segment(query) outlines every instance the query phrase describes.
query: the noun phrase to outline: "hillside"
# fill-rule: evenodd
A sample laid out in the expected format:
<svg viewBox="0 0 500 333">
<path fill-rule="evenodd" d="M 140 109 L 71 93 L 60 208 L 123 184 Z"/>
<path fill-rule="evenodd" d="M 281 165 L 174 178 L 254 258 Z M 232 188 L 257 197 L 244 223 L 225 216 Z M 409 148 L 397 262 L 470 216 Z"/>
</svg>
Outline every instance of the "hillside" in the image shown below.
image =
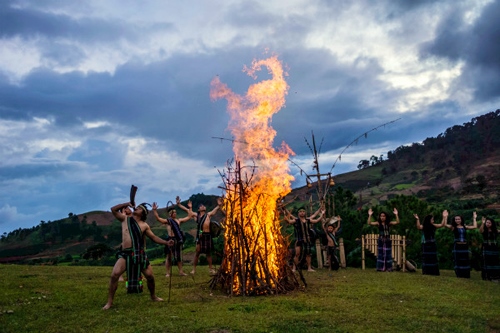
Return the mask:
<svg viewBox="0 0 500 333">
<path fill-rule="evenodd" d="M 335 195 L 349 191 L 346 199 L 350 203 L 343 208 L 351 211 L 356 208 L 360 210 L 369 206 L 383 205 L 386 201 L 401 195 L 415 197 L 429 204 L 455 208 L 461 210 L 475 210 L 480 209 L 500 215 L 500 110 L 475 118 L 466 124 L 454 126 L 435 138 L 427 138 L 420 143 L 399 147 L 389 152 L 385 161 L 372 156 L 369 160 L 360 161 L 359 170 L 334 176 L 335 185 L 330 189 Z M 17 229 L 7 235 L 2 235 L 0 241 L 0 262 L 16 262 L 36 258 L 41 259 L 68 256 L 78 256 L 97 244 L 102 244 L 110 250 L 119 246 L 121 239 L 120 225 L 110 212 L 94 211 L 78 215 L 69 214 L 67 218 L 51 222 L 43 222 L 30 229 Z M 286 202 L 301 205 L 312 197 L 313 201 L 317 200 L 316 190 L 317 183 L 310 187 L 304 186 L 293 190 L 285 199 Z M 202 194 L 194 194 L 190 199 L 195 207 L 202 202 L 211 207 L 215 206 L 215 197 Z M 158 236 L 165 234 L 165 227 L 155 221 L 153 214 L 149 214 L 147 221 Z M 191 235 L 195 227 L 192 221 L 182 225 L 182 230 Z M 353 248 L 356 234 L 352 233 L 350 242 Z M 165 209 L 159 209 L 160 216 L 166 216 Z M 185 212 L 179 211 L 179 216 L 184 216 Z"/>
<path fill-rule="evenodd" d="M 435 138 L 426 138 L 423 142 L 401 147 L 388 152 L 386 161 L 373 156 L 368 160 L 360 161 L 359 170 L 334 176 L 335 185 L 354 192 L 359 201 L 359 206 L 380 204 L 397 195 L 414 195 L 428 202 L 445 204 L 456 201 L 475 201 L 495 209 L 500 209 L 500 109 L 474 119 L 470 122 L 447 129 L 445 133 Z M 311 195 L 315 195 L 317 184 L 310 188 L 302 187 L 294 190 L 288 197 L 297 197 L 305 199 Z"/>
</svg>

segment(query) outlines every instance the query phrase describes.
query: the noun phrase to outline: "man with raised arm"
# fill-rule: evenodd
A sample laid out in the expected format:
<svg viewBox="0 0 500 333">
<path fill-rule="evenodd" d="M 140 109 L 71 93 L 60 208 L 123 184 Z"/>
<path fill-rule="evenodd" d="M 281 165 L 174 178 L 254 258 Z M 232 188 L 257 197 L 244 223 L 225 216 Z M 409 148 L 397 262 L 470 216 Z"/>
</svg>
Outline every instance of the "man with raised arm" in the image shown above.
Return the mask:
<svg viewBox="0 0 500 333">
<path fill-rule="evenodd" d="M 328 258 L 329 270 L 338 270 L 340 266 L 339 260 L 336 255 L 336 252 L 338 248 L 337 233 L 340 228 L 341 224 L 342 217 L 338 216 L 331 219 L 330 221 L 323 224 L 323 229 L 326 235 L 327 239 L 327 250 Z M 335 222 L 339 222 L 335 228 L 334 226 Z"/>
<path fill-rule="evenodd" d="M 314 272 L 311 263 L 312 248 L 313 244 L 309 231 L 312 225 L 320 221 L 323 217 L 325 213 L 324 208 L 320 207 L 314 214 L 307 218 L 305 209 L 299 209 L 298 213 L 298 217 L 293 216 L 287 209 L 284 209 L 285 219 L 286 222 L 294 225 L 295 243 L 295 248 L 294 265 L 293 272 L 297 269 L 301 260 L 301 255 L 305 255 L 307 265 L 309 272 Z M 321 211 L 320 215 L 317 219 L 313 218 L 318 215 Z"/>
<path fill-rule="evenodd" d="M 117 220 L 121 222 L 122 230 L 122 244 L 121 249 L 117 254 L 117 261 L 113 268 L 110 280 L 108 298 L 103 310 L 109 309 L 113 304 L 114 297 L 120 276 L 127 270 L 127 293 L 138 293 L 142 292 L 142 288 L 141 273 L 145 276 L 152 301 L 164 301 L 155 294 L 155 282 L 152 269 L 145 252 L 145 236 L 148 236 L 155 243 L 166 245 L 171 245 L 174 241 L 167 241 L 160 238 L 153 233 L 148 225 L 145 221 L 148 213 L 147 204 L 143 203 L 136 207 L 131 217 L 127 216 L 126 211 L 131 205 L 130 201 L 112 207 L 111 211 Z"/>
<path fill-rule="evenodd" d="M 212 236 L 210 232 L 210 221 L 222 204 L 222 198 L 217 198 L 218 205 L 210 212 L 206 212 L 206 206 L 202 204 L 199 205 L 197 214 L 192 211 L 192 207 L 187 208 L 180 203 L 180 198 L 177 202 L 177 205 L 182 209 L 188 212 L 188 216 L 195 218 L 197 223 L 196 244 L 196 250 L 193 262 L 193 270 L 189 273 L 194 274 L 196 273 L 196 268 L 200 254 L 205 254 L 209 267 L 209 274 L 215 274 L 212 264 L 212 257 L 211 253 L 213 248 L 213 243 Z M 188 205 L 190 205 L 189 201 Z"/>
<path fill-rule="evenodd" d="M 166 277 L 169 277 L 171 273 L 172 257 L 177 263 L 180 277 L 188 275 L 183 270 L 182 254 L 183 244 L 185 240 L 184 234 L 180 228 L 181 223 L 188 221 L 193 217 L 188 214 L 186 217 L 181 218 L 177 218 L 176 211 L 174 208 L 169 209 L 167 213 L 169 217 L 165 219 L 160 217 L 157 211 L 158 206 L 156 202 L 154 202 L 152 207 L 156 220 L 166 226 L 168 235 L 175 243 L 171 246 L 165 246 L 165 251 L 166 259 L 165 263 L 166 271 Z M 187 205 L 190 206 L 190 201 Z M 176 199 L 180 200 L 178 196 Z"/>
</svg>

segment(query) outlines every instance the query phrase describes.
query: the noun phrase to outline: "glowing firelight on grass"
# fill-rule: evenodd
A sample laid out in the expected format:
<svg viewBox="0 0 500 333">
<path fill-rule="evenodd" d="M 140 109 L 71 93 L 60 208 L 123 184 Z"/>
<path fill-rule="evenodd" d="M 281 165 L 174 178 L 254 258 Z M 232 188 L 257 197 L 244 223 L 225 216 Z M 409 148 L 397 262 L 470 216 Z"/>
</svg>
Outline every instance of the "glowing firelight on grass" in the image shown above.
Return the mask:
<svg viewBox="0 0 500 333">
<path fill-rule="evenodd" d="M 236 94 L 216 77 L 211 81 L 211 100 L 226 99 L 228 112 L 231 118 L 228 127 L 234 137 L 233 148 L 235 159 L 235 166 L 229 166 L 224 176 L 224 182 L 226 186 L 225 205 L 226 211 L 224 257 L 216 284 L 220 284 L 231 294 L 255 295 L 284 292 L 295 288 L 296 281 L 287 264 L 287 244 L 281 232 L 278 201 L 291 191 L 291 183 L 294 177 L 289 174 L 288 158 L 295 153 L 283 142 L 278 150 L 273 147 L 273 141 L 277 133 L 271 126 L 271 118 L 285 105 L 285 97 L 289 88 L 284 78 L 286 75 L 277 56 L 262 60 L 254 60 L 250 67 L 244 67 L 244 71 L 256 80 L 256 72 L 267 67 L 271 79 L 261 81 L 250 86 L 245 96 Z"/>
</svg>

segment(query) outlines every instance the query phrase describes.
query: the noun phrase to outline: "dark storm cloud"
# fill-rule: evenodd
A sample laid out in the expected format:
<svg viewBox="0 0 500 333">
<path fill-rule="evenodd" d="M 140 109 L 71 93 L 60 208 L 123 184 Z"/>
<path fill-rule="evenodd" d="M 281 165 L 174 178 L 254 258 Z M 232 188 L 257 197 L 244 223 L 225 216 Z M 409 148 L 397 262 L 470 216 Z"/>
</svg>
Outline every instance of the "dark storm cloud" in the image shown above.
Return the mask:
<svg viewBox="0 0 500 333">
<path fill-rule="evenodd" d="M 239 94 L 245 94 L 247 87 L 255 81 L 241 72 L 245 59 L 249 65 L 252 59 L 244 50 L 230 53 L 221 53 L 216 56 L 197 56 L 179 55 L 164 61 L 146 65 L 141 63 L 128 63 L 116 69 L 114 75 L 106 73 L 88 73 L 74 72 L 62 74 L 44 69 L 35 70 L 25 78 L 22 85 L 14 86 L 0 82 L 4 89 L 0 90 L 2 95 L 1 108 L 10 111 L 2 114 L 1 118 L 11 119 L 50 118 L 54 120 L 55 126 L 78 129 L 82 122 L 106 121 L 111 124 L 124 125 L 134 129 L 130 134 L 152 138 L 168 142 L 189 157 L 201 157 L 209 159 L 220 159 L 220 154 L 229 155 L 231 146 L 221 144 L 211 137 L 230 137 L 226 131 L 228 119 L 224 102 L 212 102 L 209 97 L 210 81 L 218 74 Z M 232 156 L 225 156 L 224 160 Z"/>
<path fill-rule="evenodd" d="M 394 111 L 374 109 L 365 99 L 366 94 L 379 94 L 381 99 L 391 100 L 401 93 L 391 88 L 385 83 L 374 79 L 381 72 L 381 68 L 374 60 L 362 59 L 367 65 L 357 67 L 358 61 L 354 60 L 353 65 L 340 65 L 337 59 L 328 51 L 317 49 L 311 49 L 305 50 L 295 49 L 286 51 L 283 57 L 290 68 L 287 80 L 290 86 L 290 90 L 287 98 L 286 107 L 273 118 L 273 125 L 278 131 L 277 141 L 285 140 L 297 154 L 308 154 L 308 149 L 303 137 L 310 138 L 312 130 L 320 138 L 325 137 L 323 148 L 325 151 L 332 150 L 338 150 L 346 145 L 359 135 L 372 128 L 400 117 Z M 382 135 L 381 142 L 386 137 Z"/>
<path fill-rule="evenodd" d="M 37 178 L 41 176 L 48 176 L 56 178 L 64 173 L 71 172 L 77 172 L 81 167 L 77 164 L 63 164 L 59 161 L 53 161 L 52 164 L 49 160 L 44 162 L 28 164 L 18 164 L 14 166 L 4 166 L 0 167 L 0 181 L 4 181 L 6 180 L 11 181 L 15 179 L 28 179 Z"/>
<path fill-rule="evenodd" d="M 97 42 L 115 42 L 120 39 L 124 38 L 134 40 L 138 40 L 144 33 L 161 30 L 171 30 L 173 25 L 167 24 L 153 24 L 138 30 L 139 27 L 132 25 L 128 22 L 93 18 L 82 18 L 76 19 L 67 15 L 61 14 L 56 14 L 38 9 L 30 8 L 19 8 L 14 6 L 18 1 L 3 1 L 0 5 L 0 36 L 4 38 L 15 36 L 20 36 L 26 39 L 42 36 L 49 38 L 62 38 L 73 39 L 83 42 L 93 44 Z"/>
<path fill-rule="evenodd" d="M 464 13 L 458 10 L 454 10 L 440 22 L 437 28 L 436 35 L 437 35 L 435 39 L 421 46 L 421 54 L 424 56 L 432 55 L 441 57 L 445 57 L 453 61 L 455 61 L 466 58 L 465 52 L 469 48 L 470 40 L 469 38 L 465 38 L 467 34 L 467 31 L 463 30 L 464 24 Z"/>
<path fill-rule="evenodd" d="M 472 63 L 481 66 L 493 68 L 500 71 L 500 1 L 495 1 L 484 8 L 481 16 L 477 21 L 471 32 L 471 36 L 473 48 L 471 54 L 470 59 Z"/>
<path fill-rule="evenodd" d="M 479 101 L 486 101 L 500 96 L 500 53 L 500 1 L 494 1 L 483 8 L 481 15 L 477 18 L 472 26 L 466 25 L 463 12 L 454 11 L 440 23 L 435 40 L 421 47 L 421 56 L 434 56 L 446 58 L 452 61 L 463 60 L 465 64 L 460 80 L 460 84 L 456 84 L 457 90 L 466 87 L 474 89 L 474 97 Z"/>
</svg>

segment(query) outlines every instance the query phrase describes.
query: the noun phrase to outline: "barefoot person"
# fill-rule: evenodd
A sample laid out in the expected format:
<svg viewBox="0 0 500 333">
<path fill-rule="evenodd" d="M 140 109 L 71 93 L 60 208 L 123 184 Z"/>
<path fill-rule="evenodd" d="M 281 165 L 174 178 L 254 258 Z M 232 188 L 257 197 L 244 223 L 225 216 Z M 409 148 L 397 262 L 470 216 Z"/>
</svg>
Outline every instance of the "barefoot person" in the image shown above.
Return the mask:
<svg viewBox="0 0 500 333">
<path fill-rule="evenodd" d="M 192 208 L 187 208 L 180 203 L 180 198 L 177 202 L 178 206 L 182 209 L 188 212 L 188 216 L 192 217 L 196 219 L 197 226 L 196 241 L 196 249 L 195 256 L 193 262 L 193 270 L 189 273 L 194 274 L 196 273 L 196 268 L 199 258 L 200 254 L 205 254 L 207 261 L 209 265 L 209 274 L 215 274 L 212 264 L 212 258 L 211 254 L 213 247 L 213 243 L 212 236 L 210 232 L 210 221 L 222 204 L 222 198 L 217 198 L 218 205 L 210 212 L 206 212 L 206 206 L 202 204 L 199 205 L 197 214 L 193 213 Z"/>
<path fill-rule="evenodd" d="M 320 221 L 323 217 L 325 212 L 324 209 L 320 208 L 314 214 L 307 218 L 305 209 L 299 209 L 298 213 L 298 217 L 293 216 L 288 210 L 284 210 L 286 222 L 294 225 L 295 242 L 294 271 L 298 268 L 303 255 L 304 254 L 309 272 L 315 272 L 311 264 L 311 260 L 313 241 L 311 238 L 309 231 L 312 225 Z M 320 216 L 315 219 L 313 218 L 321 212 Z"/>
<path fill-rule="evenodd" d="M 169 217 L 167 219 L 161 218 L 158 214 L 157 209 L 158 207 L 156 202 L 154 202 L 152 207 L 156 220 L 161 223 L 166 225 L 168 235 L 175 243 L 171 246 L 165 246 L 165 252 L 166 258 L 165 262 L 166 272 L 166 277 L 169 277 L 171 273 L 172 258 L 176 261 L 178 268 L 180 277 L 188 275 L 183 271 L 183 267 L 182 254 L 183 244 L 185 240 L 184 234 L 180 228 L 181 223 L 188 221 L 193 217 L 189 216 L 182 218 L 177 218 L 176 211 L 175 209 L 169 209 L 168 212 Z M 188 205 L 190 207 L 192 202 L 189 202 Z M 180 201 L 179 197 L 176 199 Z"/>
<path fill-rule="evenodd" d="M 336 216 L 338 217 L 333 218 L 333 223 L 328 223 L 328 222 L 323 225 L 323 228 L 325 232 L 327 240 L 327 250 L 328 258 L 329 270 L 338 270 L 340 266 L 338 258 L 336 254 L 338 248 L 337 233 L 340 228 L 341 224 L 341 220 L 340 216 Z M 335 221 L 339 223 L 334 228 Z"/>
<path fill-rule="evenodd" d="M 148 213 L 145 203 L 139 205 L 135 209 L 131 217 L 127 217 L 126 209 L 132 205 L 129 201 L 128 203 L 119 204 L 111 208 L 111 211 L 117 220 L 121 222 L 122 228 L 122 250 L 117 253 L 117 261 L 113 268 L 110 280 L 108 298 L 103 310 L 109 309 L 113 304 L 114 297 L 120 276 L 126 271 L 127 273 L 127 293 L 138 293 L 142 292 L 142 281 L 139 280 L 141 273 L 145 276 L 152 301 L 164 301 L 155 295 L 155 282 L 153 272 L 144 250 L 146 236 L 156 243 L 166 245 L 174 244 L 172 241 L 166 241 L 154 235 L 149 226 L 145 221 Z"/>
<path fill-rule="evenodd" d="M 372 216 L 373 212 L 371 208 L 368 211 L 368 215 L 367 224 L 374 226 L 378 226 L 379 230 L 379 236 L 377 244 L 378 250 L 376 269 L 378 271 L 385 271 L 390 272 L 393 270 L 392 243 L 390 237 L 390 227 L 399 224 L 398 210 L 394 208 L 393 212 L 395 216 L 395 220 L 389 221 L 387 213 L 383 212 L 380 213 L 377 221 L 372 221 Z"/>
</svg>

